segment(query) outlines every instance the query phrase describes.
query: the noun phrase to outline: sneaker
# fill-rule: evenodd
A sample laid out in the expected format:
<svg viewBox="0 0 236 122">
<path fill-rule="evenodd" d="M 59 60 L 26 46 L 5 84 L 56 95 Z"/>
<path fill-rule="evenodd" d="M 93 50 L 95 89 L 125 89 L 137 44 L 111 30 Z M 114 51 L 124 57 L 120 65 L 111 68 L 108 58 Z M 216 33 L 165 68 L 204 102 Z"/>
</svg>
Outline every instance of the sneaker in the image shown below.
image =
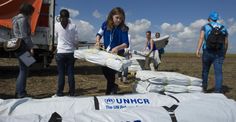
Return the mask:
<svg viewBox="0 0 236 122">
<path fill-rule="evenodd" d="M 224 94 L 223 90 L 215 90 L 214 93 L 219 93 Z"/>
<path fill-rule="evenodd" d="M 54 98 L 58 97 L 57 93 L 56 95 L 55 93 L 54 95 L 50 97 Z"/>
<path fill-rule="evenodd" d="M 127 80 L 127 77 L 123 77 L 123 83 L 127 84 L 128 83 L 130 82 Z"/>
<path fill-rule="evenodd" d="M 53 98 L 62 97 L 64 95 L 58 95 L 56 94 L 51 97 Z"/>
<path fill-rule="evenodd" d="M 114 88 L 109 91 L 106 91 L 106 95 L 113 95 L 117 94 L 118 89 L 118 85 L 116 84 L 114 84 Z"/>
<path fill-rule="evenodd" d="M 70 98 L 71 97 L 75 97 L 75 94 L 73 93 L 69 93 Z"/>
<path fill-rule="evenodd" d="M 206 86 L 202 86 L 202 89 L 204 93 L 207 93 L 207 87 Z"/>
<path fill-rule="evenodd" d="M 122 78 L 120 76 L 118 79 L 119 82 L 122 82 Z"/>
<path fill-rule="evenodd" d="M 118 89 L 118 85 L 116 84 L 114 84 L 114 88 L 111 90 L 110 95 L 118 94 L 117 93 Z"/>
<path fill-rule="evenodd" d="M 15 98 L 19 99 L 23 98 L 27 96 L 27 94 L 25 93 L 21 95 L 17 93 L 15 93 Z"/>
</svg>

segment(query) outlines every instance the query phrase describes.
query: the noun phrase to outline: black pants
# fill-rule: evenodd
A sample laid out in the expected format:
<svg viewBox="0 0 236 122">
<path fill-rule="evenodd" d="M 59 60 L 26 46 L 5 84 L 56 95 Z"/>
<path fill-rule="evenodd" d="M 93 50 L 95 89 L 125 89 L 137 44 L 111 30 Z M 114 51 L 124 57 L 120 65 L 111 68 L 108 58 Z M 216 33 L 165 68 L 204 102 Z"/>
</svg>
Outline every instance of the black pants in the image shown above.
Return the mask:
<svg viewBox="0 0 236 122">
<path fill-rule="evenodd" d="M 114 70 L 110 68 L 106 67 L 102 67 L 102 70 L 105 77 L 107 81 L 107 82 L 106 94 L 111 94 L 115 92 L 116 92 L 117 88 L 116 90 L 117 85 L 115 83 L 115 76 L 117 72 L 117 71 Z"/>
</svg>

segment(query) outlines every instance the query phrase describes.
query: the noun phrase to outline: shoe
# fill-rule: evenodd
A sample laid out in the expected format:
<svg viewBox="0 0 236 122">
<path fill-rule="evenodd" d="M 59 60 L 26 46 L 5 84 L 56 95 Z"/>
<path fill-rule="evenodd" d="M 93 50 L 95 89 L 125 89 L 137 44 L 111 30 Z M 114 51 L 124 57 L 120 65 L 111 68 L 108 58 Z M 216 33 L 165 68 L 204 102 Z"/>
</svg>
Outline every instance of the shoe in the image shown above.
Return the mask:
<svg viewBox="0 0 236 122">
<path fill-rule="evenodd" d="M 129 80 L 128 82 L 127 77 L 123 77 L 123 83 L 125 84 L 129 83 Z"/>
<path fill-rule="evenodd" d="M 207 87 L 203 86 L 202 85 L 202 89 L 204 93 L 207 93 Z"/>
<path fill-rule="evenodd" d="M 20 99 L 26 97 L 28 95 L 26 93 L 21 95 L 17 93 L 15 93 L 15 98 Z"/>
<path fill-rule="evenodd" d="M 119 82 L 122 82 L 122 78 L 120 76 L 118 79 Z"/>
<path fill-rule="evenodd" d="M 73 93 L 69 93 L 70 98 L 71 97 L 75 97 L 75 94 Z"/>
<path fill-rule="evenodd" d="M 53 98 L 62 97 L 64 95 L 58 95 L 56 94 L 51 97 Z"/>
<path fill-rule="evenodd" d="M 223 90 L 215 90 L 214 93 L 219 93 L 224 94 Z"/>
<path fill-rule="evenodd" d="M 118 94 L 117 93 L 118 89 L 118 85 L 116 84 L 114 84 L 114 88 L 111 90 L 110 95 Z"/>
<path fill-rule="evenodd" d="M 114 84 L 114 88 L 108 91 L 107 90 L 105 94 L 108 95 L 113 95 L 117 94 L 118 89 L 118 85 L 116 84 Z"/>
<path fill-rule="evenodd" d="M 57 94 L 52 95 L 54 96 L 52 96 L 50 97 L 54 98 L 58 97 Z"/>
</svg>

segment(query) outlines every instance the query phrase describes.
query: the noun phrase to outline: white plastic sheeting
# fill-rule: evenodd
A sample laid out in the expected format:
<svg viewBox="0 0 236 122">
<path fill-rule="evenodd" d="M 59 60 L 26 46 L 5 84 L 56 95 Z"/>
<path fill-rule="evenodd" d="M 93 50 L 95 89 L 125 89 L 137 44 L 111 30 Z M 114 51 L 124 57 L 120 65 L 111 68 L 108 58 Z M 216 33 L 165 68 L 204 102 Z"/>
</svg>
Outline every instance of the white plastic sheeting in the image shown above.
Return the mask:
<svg viewBox="0 0 236 122">
<path fill-rule="evenodd" d="M 132 57 L 130 59 L 132 63 L 131 62 L 131 66 L 128 67 L 129 72 L 136 72 L 142 70 L 142 69 L 138 61 L 139 60 L 143 60 L 143 63 L 145 61 L 145 57 L 134 54 L 132 54 Z"/>
<path fill-rule="evenodd" d="M 93 97 L 62 97 L 58 98 L 34 99 L 27 98 L 21 99 L 0 100 L 0 122 L 47 122 L 50 118 L 52 113 L 57 112 L 62 118 L 62 122 L 89 122 L 87 121 L 106 122 L 134 121 L 149 122 L 157 121 L 166 122 L 172 122 L 171 118 L 168 111 L 163 108 L 163 106 L 170 107 L 177 104 L 177 108 L 172 111 L 175 115 L 177 122 L 236 122 L 236 103 L 234 100 L 228 99 L 222 94 L 216 94 L 192 93 L 172 94 L 172 96 L 163 95 L 155 93 L 149 93 L 147 94 L 117 95 L 113 96 L 101 96 L 97 97 L 99 108 L 99 110 L 95 110 Z M 115 105 L 117 104 L 128 106 L 118 109 L 106 109 L 105 105 Z M 115 103 L 110 99 L 118 99 L 119 102 Z M 151 103 L 148 105 L 144 105 L 144 99 L 147 99 L 146 103 Z M 11 111 L 9 115 L 9 110 Z M 133 101 L 131 104 L 131 100 Z M 128 105 L 128 101 L 130 101 Z"/>
<path fill-rule="evenodd" d="M 76 98 L 70 97 L 57 97 L 59 98 L 55 98 L 35 99 L 28 98 L 18 99 L 13 99 L 5 100 L 0 103 L 0 116 L 9 116 L 7 115 L 13 116 L 26 115 L 30 114 L 34 114 L 43 116 L 55 112 L 55 111 L 60 114 L 71 114 L 78 113 L 84 110 L 94 110 L 94 104 L 93 97 Z"/>
<path fill-rule="evenodd" d="M 126 68 L 131 65 L 131 61 L 126 59 L 123 57 L 109 53 L 105 51 L 103 51 L 96 49 L 83 49 L 79 50 L 75 50 L 74 53 L 74 57 L 79 59 L 83 59 L 89 62 L 104 66 L 106 66 L 117 71 L 122 71 Z"/>
<path fill-rule="evenodd" d="M 193 92 L 202 92 L 202 88 L 201 87 L 202 81 L 201 79 L 189 76 L 174 72 L 163 72 L 151 71 L 144 70 L 140 71 L 137 71 L 136 78 L 140 80 L 135 83 L 133 89 L 133 91 L 138 93 L 157 92 L 165 92 L 180 93 L 184 93 L 188 92 L 192 93 Z"/>
<path fill-rule="evenodd" d="M 173 113 L 175 114 L 177 122 L 236 122 L 236 105 L 235 101 L 231 100 L 214 97 L 208 97 L 203 99 L 193 100 L 181 102 L 177 104 L 178 106 L 174 111 Z M 159 121 L 162 122 L 172 122 L 172 121 L 168 112 L 162 107 L 135 107 L 137 108 L 132 108 L 120 111 L 91 111 L 83 113 L 78 115 L 79 120 L 86 121 L 93 121 L 93 120 L 105 122 L 129 121 L 134 122 L 134 121 L 149 122 Z"/>
<path fill-rule="evenodd" d="M 141 80 L 148 80 L 152 83 L 161 84 L 170 84 L 181 85 L 190 86 L 188 85 L 195 86 L 201 86 L 203 80 L 195 77 L 188 76 L 180 73 L 174 72 L 167 72 L 151 71 L 144 70 L 142 71 L 138 71 L 136 75 L 136 78 L 139 78 Z"/>
<path fill-rule="evenodd" d="M 153 39 L 157 49 L 166 48 L 164 47 L 168 44 L 168 40 L 170 36 L 168 35 L 164 35 L 166 36 L 161 36 L 163 37 Z"/>
</svg>

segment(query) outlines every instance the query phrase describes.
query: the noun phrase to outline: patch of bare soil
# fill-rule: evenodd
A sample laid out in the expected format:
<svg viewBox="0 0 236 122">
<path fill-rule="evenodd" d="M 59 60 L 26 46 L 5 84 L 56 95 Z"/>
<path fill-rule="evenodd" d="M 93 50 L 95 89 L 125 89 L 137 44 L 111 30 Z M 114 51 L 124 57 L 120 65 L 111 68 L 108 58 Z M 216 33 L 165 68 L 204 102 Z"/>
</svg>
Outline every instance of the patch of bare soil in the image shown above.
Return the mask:
<svg viewBox="0 0 236 122">
<path fill-rule="evenodd" d="M 100 66 L 80 60 L 76 60 L 75 67 L 76 94 L 76 96 L 84 96 L 103 95 L 105 94 L 106 82 L 101 70 Z M 57 71 L 55 61 L 53 61 L 50 67 L 45 69 L 37 68 L 37 66 L 32 67 L 30 70 L 29 76 L 27 80 L 27 86 L 26 90 L 30 97 L 37 98 L 43 98 L 50 97 L 55 94 L 57 85 Z M 168 54 L 163 55 L 162 62 L 159 68 L 160 71 L 166 71 L 183 73 L 183 74 L 196 77 L 201 78 L 201 59 L 195 57 L 194 54 L 170 54 L 166 53 Z M 0 99 L 7 99 L 14 98 L 15 90 L 15 84 L 18 73 L 18 61 L 13 58 L 0 58 Z M 224 86 L 225 95 L 230 98 L 236 100 L 236 66 L 236 55 L 227 55 L 223 66 L 224 80 L 223 82 Z M 116 83 L 119 84 L 119 89 L 118 93 L 121 94 L 132 93 L 132 85 L 135 81 L 134 75 L 129 74 L 128 79 L 130 83 L 126 84 L 122 83 L 117 80 Z M 212 92 L 214 89 L 214 76 L 213 65 L 209 75 L 209 92 Z M 67 81 L 64 90 L 66 94 L 68 90 L 68 85 Z"/>
</svg>

